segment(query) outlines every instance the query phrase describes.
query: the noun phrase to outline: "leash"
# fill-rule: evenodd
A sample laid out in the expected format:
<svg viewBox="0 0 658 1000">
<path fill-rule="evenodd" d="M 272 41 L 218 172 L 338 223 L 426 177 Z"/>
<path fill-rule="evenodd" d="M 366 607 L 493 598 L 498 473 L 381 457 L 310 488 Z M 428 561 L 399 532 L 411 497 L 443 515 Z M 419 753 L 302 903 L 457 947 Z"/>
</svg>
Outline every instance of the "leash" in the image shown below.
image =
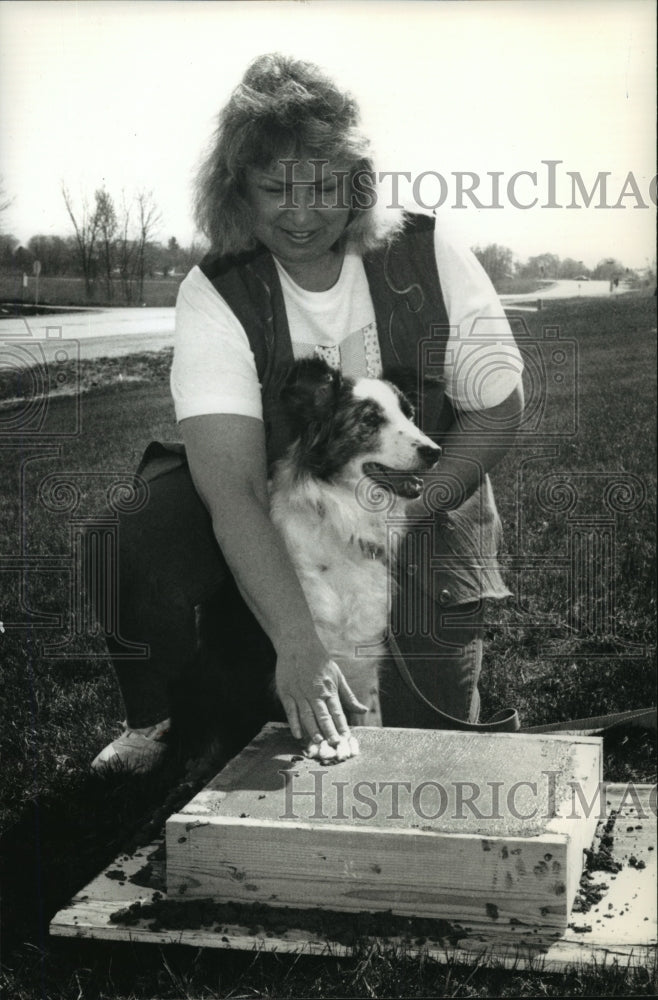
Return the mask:
<svg viewBox="0 0 658 1000">
<path fill-rule="evenodd" d="M 441 729 L 487 733 L 506 732 L 520 732 L 533 734 L 562 733 L 576 735 L 598 735 L 611 732 L 627 726 L 656 730 L 657 726 L 656 708 L 645 708 L 531 727 L 521 727 L 518 712 L 514 709 L 502 709 L 484 723 L 469 723 L 443 712 L 426 697 L 415 684 L 394 637 L 389 635 L 389 645 L 398 671 L 405 685 L 416 698 L 435 715 Z M 177 443 L 161 443 L 153 440 L 147 448 L 137 470 L 137 474 L 150 482 L 184 465 L 186 461 L 184 445 Z M 376 558 L 378 554 L 374 551 L 365 553 L 371 558 Z"/>
<path fill-rule="evenodd" d="M 504 709 L 498 712 L 485 723 L 469 723 L 454 717 L 442 711 L 423 694 L 415 683 L 394 637 L 389 636 L 389 645 L 398 671 L 405 685 L 418 700 L 433 713 L 441 724 L 438 728 L 472 732 L 491 733 L 521 732 L 531 734 L 541 734 L 560 733 L 574 735 L 603 735 L 628 727 L 642 728 L 655 731 L 657 727 L 657 707 L 636 709 L 603 715 L 529 727 L 521 727 L 517 709 Z"/>
<path fill-rule="evenodd" d="M 440 724 L 437 728 L 472 732 L 489 733 L 516 732 L 521 729 L 518 713 L 515 709 L 504 709 L 498 712 L 488 721 L 484 723 L 470 723 L 452 716 L 442 711 L 427 698 L 416 685 L 411 675 L 394 637 L 389 634 L 388 641 L 398 671 L 405 685 L 418 700 L 435 715 Z"/>
<path fill-rule="evenodd" d="M 656 707 L 632 710 L 604 715 L 531 727 L 524 727 L 522 731 L 526 733 L 569 733 L 575 735 L 598 735 L 610 733 L 617 729 L 628 727 L 642 728 L 655 731 L 657 727 L 657 720 Z"/>
</svg>

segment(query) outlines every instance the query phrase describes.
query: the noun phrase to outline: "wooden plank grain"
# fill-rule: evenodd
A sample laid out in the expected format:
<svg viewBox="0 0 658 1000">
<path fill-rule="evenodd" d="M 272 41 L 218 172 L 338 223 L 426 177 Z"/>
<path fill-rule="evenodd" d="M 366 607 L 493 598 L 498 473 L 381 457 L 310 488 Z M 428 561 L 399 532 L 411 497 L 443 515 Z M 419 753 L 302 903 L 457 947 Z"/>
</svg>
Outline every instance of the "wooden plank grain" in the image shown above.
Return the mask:
<svg viewBox="0 0 658 1000">
<path fill-rule="evenodd" d="M 600 901 L 587 913 L 571 912 L 568 929 L 544 931 L 536 926 L 505 922 L 464 922 L 463 936 L 450 945 L 391 935 L 379 940 L 380 945 L 403 949 L 405 954 L 428 956 L 440 962 L 459 961 L 550 971 L 616 963 L 624 967 L 651 968 L 656 958 L 656 836 L 655 789 L 650 786 L 607 785 L 604 792 L 607 815 L 617 813 L 611 857 L 623 866 L 618 873 L 592 871 L 592 878 L 605 884 Z M 147 912 L 130 927 L 114 921 L 117 912 L 133 904 L 147 904 L 156 897 L 171 903 L 166 892 L 130 882 L 150 863 L 155 876 L 154 886 L 161 886 L 165 868 L 161 838 L 130 856 L 121 855 L 52 918 L 51 933 L 58 936 L 165 944 L 174 943 L 192 946 L 314 955 L 347 955 L 353 950 L 350 946 L 292 925 L 282 930 L 258 930 L 243 924 L 153 928 L 153 916 Z M 120 870 L 127 876 L 124 884 L 106 875 Z"/>
<path fill-rule="evenodd" d="M 451 913 L 461 919 L 543 919 L 546 926 L 565 926 L 582 871 L 583 849 L 591 841 L 597 820 L 596 795 L 601 769 L 601 739 L 509 734 L 485 734 L 360 728 L 363 754 L 331 769 L 293 753 L 287 727 L 270 724 L 234 762 L 167 823 L 168 890 L 171 896 L 204 897 L 350 910 L 362 908 L 438 918 Z M 574 784 L 583 795 L 574 809 Z"/>
<path fill-rule="evenodd" d="M 563 836 L 537 837 L 530 840 L 446 835 L 425 831 L 387 831 L 380 829 L 342 828 L 340 838 L 332 826 L 299 824 L 291 831 L 288 826 L 272 821 L 255 824 L 228 819 L 188 826 L 186 843 L 168 851 L 168 891 L 170 896 L 201 897 L 342 910 L 384 910 L 405 915 L 462 919 L 542 919 L 549 925 L 565 924 L 567 841 Z M 180 827 L 173 817 L 167 825 L 167 838 L 178 838 Z"/>
</svg>

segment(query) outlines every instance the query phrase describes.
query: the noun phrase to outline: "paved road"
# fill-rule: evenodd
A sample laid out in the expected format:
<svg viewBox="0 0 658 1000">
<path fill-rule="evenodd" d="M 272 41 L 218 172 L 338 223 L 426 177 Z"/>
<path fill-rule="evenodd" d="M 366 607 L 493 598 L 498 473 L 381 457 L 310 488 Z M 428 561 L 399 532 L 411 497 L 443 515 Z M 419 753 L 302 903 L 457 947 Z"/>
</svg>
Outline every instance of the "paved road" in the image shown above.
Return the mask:
<svg viewBox="0 0 658 1000">
<path fill-rule="evenodd" d="M 114 357 L 146 350 L 156 350 L 173 345 L 175 308 L 115 308 L 86 312 L 58 313 L 54 315 L 23 318 L 0 318 L 0 364 L 3 344 L 34 340 L 46 343 L 49 349 L 56 350 L 58 340 L 75 340 L 79 346 L 79 357 L 86 358 Z M 544 300 L 575 297 L 610 297 L 609 281 L 578 282 L 572 279 L 547 282 L 541 290 L 522 294 L 501 296 L 502 303 L 509 306 L 518 303 L 520 308 L 533 308 L 538 298 Z M 621 283 L 615 294 L 624 290 Z"/>
<path fill-rule="evenodd" d="M 0 319 L 0 363 L 2 359 L 2 345 L 32 340 L 45 342 L 55 350 L 58 339 L 78 342 L 80 358 L 94 358 L 119 356 L 144 350 L 156 350 L 173 345 L 175 308 L 116 308 L 87 312 L 57 313 L 56 315 Z"/>
<path fill-rule="evenodd" d="M 537 291 L 520 294 L 507 294 L 499 296 L 504 303 L 521 302 L 533 302 L 540 298 L 544 300 L 551 299 L 559 299 L 575 297 L 608 297 L 626 290 L 622 282 L 612 294 L 610 290 L 609 281 L 582 281 L 561 279 L 563 280 L 548 281 L 544 287 Z"/>
</svg>

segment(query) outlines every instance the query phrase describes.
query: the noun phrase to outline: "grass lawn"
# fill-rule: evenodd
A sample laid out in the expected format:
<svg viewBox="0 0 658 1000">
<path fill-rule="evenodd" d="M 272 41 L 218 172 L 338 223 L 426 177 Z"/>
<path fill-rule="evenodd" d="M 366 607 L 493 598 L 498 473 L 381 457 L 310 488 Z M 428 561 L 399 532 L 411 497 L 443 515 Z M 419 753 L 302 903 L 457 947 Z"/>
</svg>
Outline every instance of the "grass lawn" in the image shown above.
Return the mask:
<svg viewBox="0 0 658 1000">
<path fill-rule="evenodd" d="M 78 277 L 41 275 L 39 279 L 39 302 L 62 306 L 67 305 L 79 306 L 100 305 L 127 305 L 120 280 L 115 278 L 113 299 L 108 302 L 105 284 L 102 279 L 97 280 L 91 297 L 87 298 L 83 279 Z M 144 283 L 144 305 L 154 307 L 175 306 L 178 287 L 183 277 L 147 278 Z M 25 290 L 22 285 L 22 274 L 0 273 L 0 300 L 10 300 L 34 304 L 36 289 L 35 277 L 28 275 L 28 286 Z M 513 277 L 502 279 L 496 288 L 499 294 L 511 293 L 519 294 L 541 290 L 545 283 L 538 279 Z M 135 300 L 132 305 L 142 305 Z"/>
<path fill-rule="evenodd" d="M 151 307 L 175 307 L 177 293 L 182 277 L 166 278 L 147 278 L 144 283 L 143 303 L 135 300 L 131 303 L 126 303 L 123 289 L 119 279 L 114 279 L 114 292 L 112 300 L 108 300 L 105 284 L 102 279 L 96 281 L 91 297 L 87 297 L 83 278 L 78 277 L 41 275 L 39 279 L 38 303 L 63 306 L 124 305 L 145 305 Z M 0 273 L 0 301 L 7 300 L 29 303 L 34 303 L 36 294 L 36 280 L 32 275 L 28 275 L 28 288 L 22 288 L 22 273 Z M 135 284 L 135 297 L 138 289 Z"/>
<path fill-rule="evenodd" d="M 47 939 L 47 923 L 54 913 L 147 823 L 157 827 L 178 801 L 186 801 L 222 759 L 216 746 L 204 764 L 194 766 L 185 747 L 176 748 L 168 769 L 155 780 L 90 779 L 87 764 L 113 733 L 123 711 L 101 638 L 81 634 L 71 645 L 69 658 L 47 659 L 41 645 L 56 642 L 70 626 L 70 515 L 39 489 L 49 473 L 63 473 L 79 490 L 78 517 L 102 507 L 107 472 L 117 478 L 132 473 L 148 441 L 177 439 L 167 381 L 167 352 L 115 360 L 111 380 L 103 363 L 86 362 L 81 368 L 80 426 L 76 425 L 76 403 L 71 397 L 48 400 L 47 428 L 52 438 L 27 433 L 34 426 L 16 410 L 0 410 L 0 524 L 2 699 L 0 720 L 3 917 L 1 983 L 8 998 L 177 998 L 185 997 L 656 996 L 656 975 L 615 969 L 575 970 L 559 975 L 444 965 L 384 949 L 367 950 L 349 960 L 324 960 Z M 484 717 L 509 704 L 518 708 L 525 726 L 647 706 L 655 703 L 655 407 L 656 319 L 654 298 L 623 296 L 614 299 L 553 302 L 539 314 L 520 314 L 528 330 L 517 329 L 531 362 L 526 386 L 530 413 L 527 431 L 493 474 L 494 486 L 505 529 L 507 574 L 516 596 L 491 609 L 482 692 Z M 605 741 L 605 777 L 612 780 L 655 781 L 655 739 L 638 730 Z M 7 557 L 20 555 L 27 570 L 22 576 Z"/>
<path fill-rule="evenodd" d="M 542 279 L 536 278 L 526 278 L 515 276 L 503 278 L 496 282 L 496 290 L 500 295 L 509 294 L 523 294 L 541 290 L 545 286 L 546 282 Z"/>
</svg>

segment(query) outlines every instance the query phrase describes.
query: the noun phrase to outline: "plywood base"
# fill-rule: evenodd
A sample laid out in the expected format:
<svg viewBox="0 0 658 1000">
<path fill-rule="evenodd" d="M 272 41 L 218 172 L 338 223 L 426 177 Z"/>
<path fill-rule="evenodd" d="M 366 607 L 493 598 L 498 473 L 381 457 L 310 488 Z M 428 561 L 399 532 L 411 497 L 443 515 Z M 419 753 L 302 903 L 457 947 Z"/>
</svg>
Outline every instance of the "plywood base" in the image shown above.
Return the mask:
<svg viewBox="0 0 658 1000">
<path fill-rule="evenodd" d="M 611 861 L 622 866 L 618 873 L 592 870 L 590 884 L 603 886 L 600 899 L 586 912 L 572 911 L 567 929 L 548 936 L 532 925 L 462 925 L 451 941 L 440 943 L 427 934 L 422 942 L 417 935 L 379 938 L 381 946 L 399 946 L 408 954 L 424 954 L 440 962 L 459 960 L 534 969 L 552 971 L 594 963 L 599 966 L 615 962 L 623 966 L 651 967 L 656 958 L 656 836 L 655 793 L 650 786 L 609 785 L 604 788 L 606 817 L 613 816 Z M 130 855 L 121 855 L 53 918 L 50 929 L 55 936 L 246 950 L 319 955 L 349 955 L 353 947 L 331 938 L 291 925 L 273 930 L 244 923 L 185 922 L 185 911 L 174 906 L 169 922 L 166 915 L 169 899 L 165 887 L 164 836 Z M 116 922 L 116 915 L 132 907 L 137 908 L 132 925 Z M 159 909 L 157 928 L 150 906 Z M 345 927 L 349 929 L 352 917 L 344 915 Z"/>
<path fill-rule="evenodd" d="M 511 921 L 564 930 L 581 876 L 584 850 L 591 843 L 600 810 L 601 738 L 554 735 L 495 734 L 361 727 L 358 731 L 362 754 L 335 767 L 322 767 L 317 761 L 299 756 L 286 726 L 269 723 L 254 741 L 167 824 L 167 886 L 169 895 L 344 911 L 391 911 L 402 916 L 506 924 Z"/>
</svg>

